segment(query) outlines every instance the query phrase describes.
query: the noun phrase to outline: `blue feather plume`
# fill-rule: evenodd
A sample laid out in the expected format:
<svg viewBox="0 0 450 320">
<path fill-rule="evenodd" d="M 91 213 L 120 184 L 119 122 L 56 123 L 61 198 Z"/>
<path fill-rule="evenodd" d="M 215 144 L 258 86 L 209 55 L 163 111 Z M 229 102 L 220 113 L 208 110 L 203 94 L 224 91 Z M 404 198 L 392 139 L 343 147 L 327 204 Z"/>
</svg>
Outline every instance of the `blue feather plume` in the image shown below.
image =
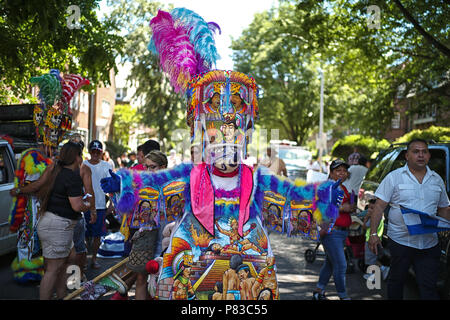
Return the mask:
<svg viewBox="0 0 450 320">
<path fill-rule="evenodd" d="M 214 33 L 217 29 L 220 33 L 220 27 L 214 22 L 207 22 L 198 14 L 186 8 L 175 8 L 170 12 L 174 20 L 176 25 L 180 25 L 188 31 L 190 42 L 194 45 L 194 49 L 206 63 L 210 69 L 220 57 L 215 46 Z"/>
</svg>

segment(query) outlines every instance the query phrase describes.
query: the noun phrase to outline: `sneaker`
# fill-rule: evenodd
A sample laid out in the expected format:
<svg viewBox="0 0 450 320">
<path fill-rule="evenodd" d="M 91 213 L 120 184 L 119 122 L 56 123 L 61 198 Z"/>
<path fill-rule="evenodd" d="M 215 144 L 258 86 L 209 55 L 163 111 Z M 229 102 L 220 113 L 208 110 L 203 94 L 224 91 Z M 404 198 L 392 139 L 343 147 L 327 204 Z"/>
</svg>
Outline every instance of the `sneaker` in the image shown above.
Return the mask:
<svg viewBox="0 0 450 320">
<path fill-rule="evenodd" d="M 386 280 L 388 276 L 390 269 L 390 267 L 386 266 L 382 266 L 380 267 L 382 274 L 383 281 L 384 280 Z"/>
<path fill-rule="evenodd" d="M 371 279 L 371 281 L 373 281 L 375 276 L 375 273 L 367 273 L 363 275 L 363 278 L 366 280 Z"/>
<path fill-rule="evenodd" d="M 328 300 L 325 295 L 325 294 L 320 293 L 318 292 L 314 292 L 313 295 L 312 300 Z"/>
<path fill-rule="evenodd" d="M 128 300 L 128 294 L 124 295 L 121 295 L 117 290 L 114 295 L 109 299 L 112 300 Z"/>
</svg>

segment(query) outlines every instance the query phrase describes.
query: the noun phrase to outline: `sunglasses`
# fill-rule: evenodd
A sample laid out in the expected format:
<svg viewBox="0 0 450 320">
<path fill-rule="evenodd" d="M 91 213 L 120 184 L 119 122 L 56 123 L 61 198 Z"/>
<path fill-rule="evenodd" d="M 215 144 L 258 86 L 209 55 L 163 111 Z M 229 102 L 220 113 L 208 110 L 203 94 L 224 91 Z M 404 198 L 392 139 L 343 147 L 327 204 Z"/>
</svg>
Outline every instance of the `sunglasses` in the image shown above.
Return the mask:
<svg viewBox="0 0 450 320">
<path fill-rule="evenodd" d="M 157 165 L 145 165 L 146 168 L 151 170 L 155 170 L 156 169 L 160 167 Z"/>
</svg>

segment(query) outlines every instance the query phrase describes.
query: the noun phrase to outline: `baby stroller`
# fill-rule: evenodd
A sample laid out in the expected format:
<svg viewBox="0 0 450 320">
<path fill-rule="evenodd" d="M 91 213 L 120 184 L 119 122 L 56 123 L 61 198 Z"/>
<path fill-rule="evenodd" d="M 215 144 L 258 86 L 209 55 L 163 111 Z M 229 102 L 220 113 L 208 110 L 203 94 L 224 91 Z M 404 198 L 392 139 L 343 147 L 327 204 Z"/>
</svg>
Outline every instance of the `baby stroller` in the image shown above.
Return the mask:
<svg viewBox="0 0 450 320">
<path fill-rule="evenodd" d="M 344 248 L 346 257 L 347 265 L 347 273 L 353 273 L 355 270 L 354 260 L 357 259 L 358 266 L 361 271 L 365 272 L 364 250 L 365 250 L 365 235 L 363 227 L 363 221 L 356 216 L 352 216 L 352 222 L 349 228 L 349 233 L 346 239 Z"/>
<path fill-rule="evenodd" d="M 352 223 L 349 228 L 349 234 L 345 241 L 344 251 L 347 263 L 347 274 L 354 273 L 355 269 L 354 259 L 358 259 L 358 266 L 360 270 L 365 271 L 364 255 L 365 239 L 363 228 L 363 222 L 357 216 L 352 216 Z M 309 263 L 313 263 L 318 255 L 325 255 L 325 253 L 317 251 L 322 243 L 319 241 L 314 249 L 307 249 L 304 254 L 305 260 Z"/>
</svg>

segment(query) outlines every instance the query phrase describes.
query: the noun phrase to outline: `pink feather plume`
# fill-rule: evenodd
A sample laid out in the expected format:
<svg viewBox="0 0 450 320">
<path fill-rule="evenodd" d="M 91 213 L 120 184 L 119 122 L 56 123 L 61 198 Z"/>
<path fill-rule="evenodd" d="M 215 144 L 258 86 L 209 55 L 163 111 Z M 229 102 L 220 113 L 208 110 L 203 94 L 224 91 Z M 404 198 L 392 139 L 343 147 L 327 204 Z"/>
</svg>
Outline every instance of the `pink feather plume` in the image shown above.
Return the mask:
<svg viewBox="0 0 450 320">
<path fill-rule="evenodd" d="M 185 91 L 187 83 L 196 72 L 199 61 L 196 56 L 193 45 L 190 43 L 188 35 L 182 26 L 175 26 L 172 16 L 167 12 L 159 10 L 158 14 L 149 22 L 153 32 L 153 39 L 155 47 L 159 53 L 160 65 L 163 71 L 168 74 L 170 82 L 177 93 Z"/>
</svg>

